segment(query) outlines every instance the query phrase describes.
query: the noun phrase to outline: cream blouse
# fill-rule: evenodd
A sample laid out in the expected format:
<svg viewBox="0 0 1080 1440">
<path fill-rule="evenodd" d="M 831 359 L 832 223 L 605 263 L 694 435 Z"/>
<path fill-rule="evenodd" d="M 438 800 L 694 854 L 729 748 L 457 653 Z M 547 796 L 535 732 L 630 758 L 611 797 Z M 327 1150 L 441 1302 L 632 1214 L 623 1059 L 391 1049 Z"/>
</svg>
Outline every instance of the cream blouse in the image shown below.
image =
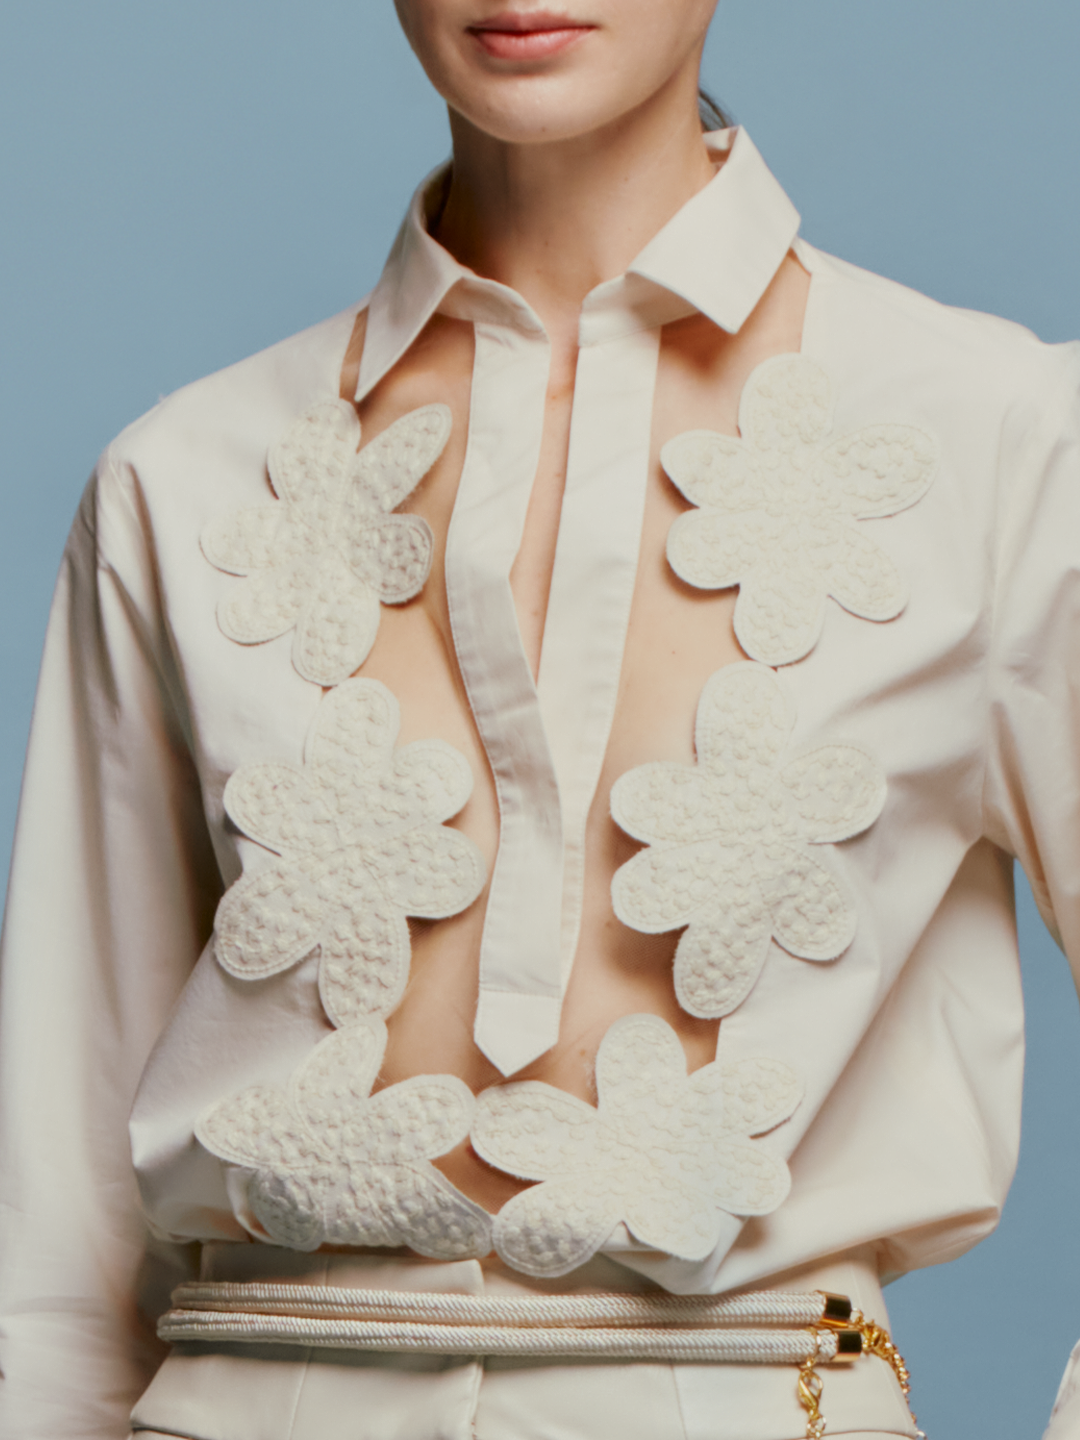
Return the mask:
<svg viewBox="0 0 1080 1440">
<path fill-rule="evenodd" d="M 141 1376 L 131 1297 L 186 1242 L 255 1239 L 289 1247 L 406 1245 L 440 1259 L 496 1253 L 523 1273 L 557 1278 L 601 1250 L 676 1292 L 722 1291 L 871 1243 L 886 1277 L 961 1253 L 993 1228 L 1017 1159 L 1023 1032 L 1010 864 L 1020 858 L 1049 926 L 1080 960 L 1080 750 L 1074 733 L 1080 653 L 1080 354 L 990 317 L 952 310 L 820 253 L 797 238 L 798 216 L 743 131 L 709 137 L 725 164 L 619 277 L 585 299 L 566 488 L 538 679 L 524 656 L 509 581 L 539 454 L 550 352 L 541 322 L 518 294 L 461 268 L 426 232 L 421 190 L 370 298 L 357 400 L 373 391 L 437 313 L 473 323 L 475 347 L 468 448 L 443 558 L 457 664 L 497 787 L 501 838 L 493 870 L 453 823 L 473 785 L 470 764 L 438 735 L 398 745 L 399 700 L 363 668 L 386 607 L 405 603 L 428 583 L 434 539 L 424 520 L 399 510 L 446 444 L 450 412 L 437 402 L 406 414 L 368 446 L 336 388 L 357 308 L 167 398 L 106 451 L 77 516 L 57 589 L 34 721 L 4 936 L 0 1432 L 17 1436 L 118 1435 Z M 696 708 L 696 763 L 638 765 L 612 789 L 613 818 L 642 848 L 616 874 L 610 901 L 621 923 L 646 934 L 681 931 L 672 980 L 683 1010 L 721 1023 L 716 1060 L 691 1074 L 672 1027 L 648 1013 L 614 1023 L 597 1055 L 595 1106 L 541 1082 L 501 1084 L 476 1097 L 455 1076 L 417 1076 L 376 1088 L 389 1023 L 409 977 L 409 916 L 436 922 L 470 907 L 487 883 L 475 1042 L 507 1078 L 554 1044 L 583 916 L 585 828 L 612 724 L 639 550 L 661 326 L 694 313 L 739 331 L 792 246 L 812 279 L 802 350 L 759 365 L 742 394 L 739 438 L 690 431 L 663 447 L 664 470 L 692 506 L 668 534 L 668 563 L 690 587 L 739 590 L 734 628 L 748 660 L 716 671 Z M 533 1184 L 492 1217 L 431 1164 L 468 1136 L 482 1158 Z M 1080 1398 L 1067 1375 L 1052 1435 L 1080 1434 Z"/>
</svg>

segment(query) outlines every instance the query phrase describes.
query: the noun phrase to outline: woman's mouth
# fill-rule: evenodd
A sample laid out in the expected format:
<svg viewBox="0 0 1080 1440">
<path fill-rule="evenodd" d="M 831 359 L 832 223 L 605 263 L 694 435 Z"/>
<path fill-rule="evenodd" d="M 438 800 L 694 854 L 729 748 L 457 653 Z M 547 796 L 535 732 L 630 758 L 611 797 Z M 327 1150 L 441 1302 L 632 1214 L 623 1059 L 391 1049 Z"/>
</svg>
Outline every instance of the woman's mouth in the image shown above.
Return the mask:
<svg viewBox="0 0 1080 1440">
<path fill-rule="evenodd" d="M 506 12 L 467 29 L 484 52 L 495 59 L 517 61 L 533 61 L 546 58 L 562 51 L 591 33 L 596 27 L 592 25 L 575 23 L 567 18 L 544 11 L 532 11 L 525 14 Z"/>
</svg>

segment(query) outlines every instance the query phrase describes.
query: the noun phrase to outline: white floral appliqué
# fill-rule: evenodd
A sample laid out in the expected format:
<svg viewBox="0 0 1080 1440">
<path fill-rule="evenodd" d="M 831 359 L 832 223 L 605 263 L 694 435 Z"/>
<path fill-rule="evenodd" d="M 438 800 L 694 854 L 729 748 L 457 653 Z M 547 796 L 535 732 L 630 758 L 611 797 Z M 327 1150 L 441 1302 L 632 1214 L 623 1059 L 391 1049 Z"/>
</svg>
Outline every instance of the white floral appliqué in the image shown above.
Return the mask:
<svg viewBox="0 0 1080 1440">
<path fill-rule="evenodd" d="M 473 777 L 465 757 L 441 740 L 419 741 L 394 750 L 401 717 L 396 699 L 382 683 L 360 678 L 346 682 L 322 699 L 308 740 L 303 768 L 283 762 L 257 762 L 242 767 L 230 778 L 224 797 L 227 813 L 246 835 L 281 856 L 276 863 L 247 872 L 224 894 L 216 918 L 216 955 L 223 968 L 241 979 L 258 980 L 289 968 L 320 947 L 319 988 L 325 1010 L 335 1025 L 346 1026 L 366 1015 L 388 1015 L 399 1001 L 408 977 L 410 944 L 406 915 L 438 920 L 465 909 L 479 894 L 487 877 L 483 859 L 473 842 L 442 823 L 459 812 L 471 793 Z"/>
<path fill-rule="evenodd" d="M 715 1062 L 687 1076 L 685 1055 L 674 1031 L 659 1017 L 638 1014 L 616 1022 L 606 1034 L 596 1058 L 597 1108 L 542 1082 L 520 1082 L 490 1089 L 479 1096 L 471 1141 L 484 1160 L 520 1178 L 542 1182 L 510 1200 L 495 1217 L 494 1242 L 498 1255 L 512 1268 L 534 1276 L 559 1277 L 589 1260 L 621 1222 L 643 1243 L 690 1262 L 704 1259 L 718 1244 L 723 1213 L 746 1216 L 768 1214 L 785 1200 L 791 1181 L 785 1161 L 767 1140 L 756 1139 L 792 1115 L 801 1098 L 802 1085 L 790 1067 L 772 1059 L 743 1059 L 730 1064 Z"/>
<path fill-rule="evenodd" d="M 824 744 L 783 756 L 794 722 L 794 712 L 773 671 L 749 661 L 724 667 L 703 688 L 696 723 L 697 764 L 650 763 L 622 775 L 611 790 L 611 814 L 622 829 L 649 846 L 617 871 L 611 888 L 616 916 L 629 927 L 651 935 L 687 926 L 676 950 L 674 979 L 680 1006 L 695 1016 L 714 1018 L 730 1014 L 753 988 L 767 955 L 771 937 L 797 958 L 822 961 L 837 958 L 854 939 L 856 914 L 847 890 L 811 848 L 853 837 L 871 825 L 883 807 L 887 786 L 879 766 L 863 749 L 847 743 Z"/>
<path fill-rule="evenodd" d="M 368 1021 L 329 1036 L 295 1072 L 285 1092 L 266 1086 L 251 1088 L 213 1106 L 199 1120 L 195 1133 L 204 1147 L 223 1160 L 255 1171 L 247 1196 L 252 1215 L 272 1242 L 297 1250 L 313 1250 L 323 1244 L 351 1246 L 406 1246 L 433 1258 L 449 1260 L 486 1255 L 492 1246 L 489 1215 L 459 1192 L 430 1162 L 466 1139 L 474 1109 L 474 1097 L 462 1081 L 449 1075 L 417 1076 L 370 1095 L 385 1050 L 387 1031 L 380 1021 Z"/>
<path fill-rule="evenodd" d="M 879 424 L 830 440 L 832 400 L 829 379 L 819 364 L 805 356 L 784 354 L 763 362 L 749 377 L 739 405 L 740 440 L 710 431 L 689 431 L 664 445 L 661 462 L 674 484 L 700 509 L 678 517 L 669 533 L 667 551 L 671 566 L 686 583 L 708 590 L 740 586 L 733 621 L 739 642 L 750 657 L 773 667 L 800 660 L 813 648 L 820 634 L 828 595 L 855 616 L 881 622 L 895 618 L 906 605 L 906 587 L 896 565 L 856 521 L 893 515 L 913 505 L 930 487 L 937 465 L 937 445 L 929 435 L 911 425 Z"/>
<path fill-rule="evenodd" d="M 432 404 L 406 414 L 358 453 L 361 427 L 352 405 L 333 399 L 308 410 L 270 451 L 269 472 L 277 500 L 229 514 L 207 526 L 202 535 L 203 554 L 220 570 L 247 577 L 227 595 L 217 610 L 220 627 L 229 638 L 248 645 L 271 640 L 294 628 L 293 663 L 302 677 L 322 686 L 335 686 L 354 672 L 368 656 L 378 631 L 381 604 L 401 604 L 421 591 L 430 570 L 433 541 L 428 522 L 414 515 L 390 513 L 408 496 L 442 452 L 451 430 L 451 412 L 446 405 Z"/>
</svg>

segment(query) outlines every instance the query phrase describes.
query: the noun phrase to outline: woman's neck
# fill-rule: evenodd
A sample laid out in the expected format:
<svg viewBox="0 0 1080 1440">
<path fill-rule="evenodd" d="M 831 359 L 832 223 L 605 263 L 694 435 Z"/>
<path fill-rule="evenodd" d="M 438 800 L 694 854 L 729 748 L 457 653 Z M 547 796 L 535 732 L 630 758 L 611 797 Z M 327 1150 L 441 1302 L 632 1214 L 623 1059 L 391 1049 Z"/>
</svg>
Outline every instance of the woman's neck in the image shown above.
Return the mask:
<svg viewBox="0 0 1080 1440">
<path fill-rule="evenodd" d="M 645 244 L 713 175 L 713 166 L 703 141 L 696 110 L 697 70 L 680 76 L 640 108 L 600 131 L 552 143 L 513 144 L 497 140 L 452 112 L 453 176 L 445 207 L 438 221 L 438 239 L 465 265 L 516 290 L 533 306 L 554 340 L 575 338 L 582 299 L 599 283 L 623 273 Z"/>
</svg>

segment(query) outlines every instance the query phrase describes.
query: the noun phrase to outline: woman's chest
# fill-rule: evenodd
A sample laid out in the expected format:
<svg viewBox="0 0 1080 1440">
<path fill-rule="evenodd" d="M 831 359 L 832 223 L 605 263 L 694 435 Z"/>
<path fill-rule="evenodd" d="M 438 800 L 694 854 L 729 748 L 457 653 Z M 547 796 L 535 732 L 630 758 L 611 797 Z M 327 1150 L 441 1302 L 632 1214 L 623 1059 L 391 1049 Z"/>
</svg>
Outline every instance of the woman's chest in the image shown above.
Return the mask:
<svg viewBox="0 0 1080 1440">
<path fill-rule="evenodd" d="M 232 634 L 234 663 L 224 692 L 190 669 L 208 775 L 243 791 L 249 765 L 279 758 L 306 774 L 303 803 L 329 819 L 262 823 L 234 804 L 219 840 L 225 873 L 301 863 L 305 875 L 366 866 L 410 924 L 380 1005 L 393 1017 L 385 1070 L 392 1080 L 434 1066 L 481 1086 L 502 1072 L 539 1074 L 587 1097 L 591 1054 L 614 1019 L 649 1009 L 675 1027 L 694 1067 L 710 1060 L 717 1022 L 754 978 L 746 963 L 730 985 L 731 955 L 769 943 L 760 896 L 795 914 L 786 940 L 822 959 L 848 944 L 845 905 L 825 851 L 869 831 L 881 810 L 886 786 L 971 750 L 978 732 L 976 684 L 937 732 L 912 745 L 923 698 L 942 714 L 941 655 L 981 641 L 979 584 L 945 617 L 939 603 L 951 580 L 926 560 L 952 538 L 918 509 L 939 467 L 935 436 L 905 424 L 873 423 L 838 432 L 822 366 L 797 352 L 792 305 L 766 308 L 733 339 L 689 321 L 625 341 L 630 353 L 582 354 L 573 377 L 552 372 L 498 416 L 470 326 L 440 320 L 361 408 L 359 434 L 309 446 L 290 480 L 279 450 L 267 525 L 292 506 L 287 534 L 268 529 L 271 564 L 219 584 L 219 617 L 270 610 L 278 634 Z M 759 897 L 718 922 L 738 931 L 680 976 L 677 945 L 687 924 L 723 890 Z M 379 745 L 371 745 L 372 711 L 341 697 L 380 696 Z M 298 653 L 337 663 L 297 683 Z M 330 1016 L 338 1024 L 370 1000 L 370 986 Z M 813 935 L 797 915 L 828 911 Z M 452 782 L 434 759 L 454 753 Z M 918 553 L 917 590 L 903 564 Z M 322 846 L 314 860 L 285 851 Z M 336 898 L 349 911 L 347 881 Z"/>
</svg>

